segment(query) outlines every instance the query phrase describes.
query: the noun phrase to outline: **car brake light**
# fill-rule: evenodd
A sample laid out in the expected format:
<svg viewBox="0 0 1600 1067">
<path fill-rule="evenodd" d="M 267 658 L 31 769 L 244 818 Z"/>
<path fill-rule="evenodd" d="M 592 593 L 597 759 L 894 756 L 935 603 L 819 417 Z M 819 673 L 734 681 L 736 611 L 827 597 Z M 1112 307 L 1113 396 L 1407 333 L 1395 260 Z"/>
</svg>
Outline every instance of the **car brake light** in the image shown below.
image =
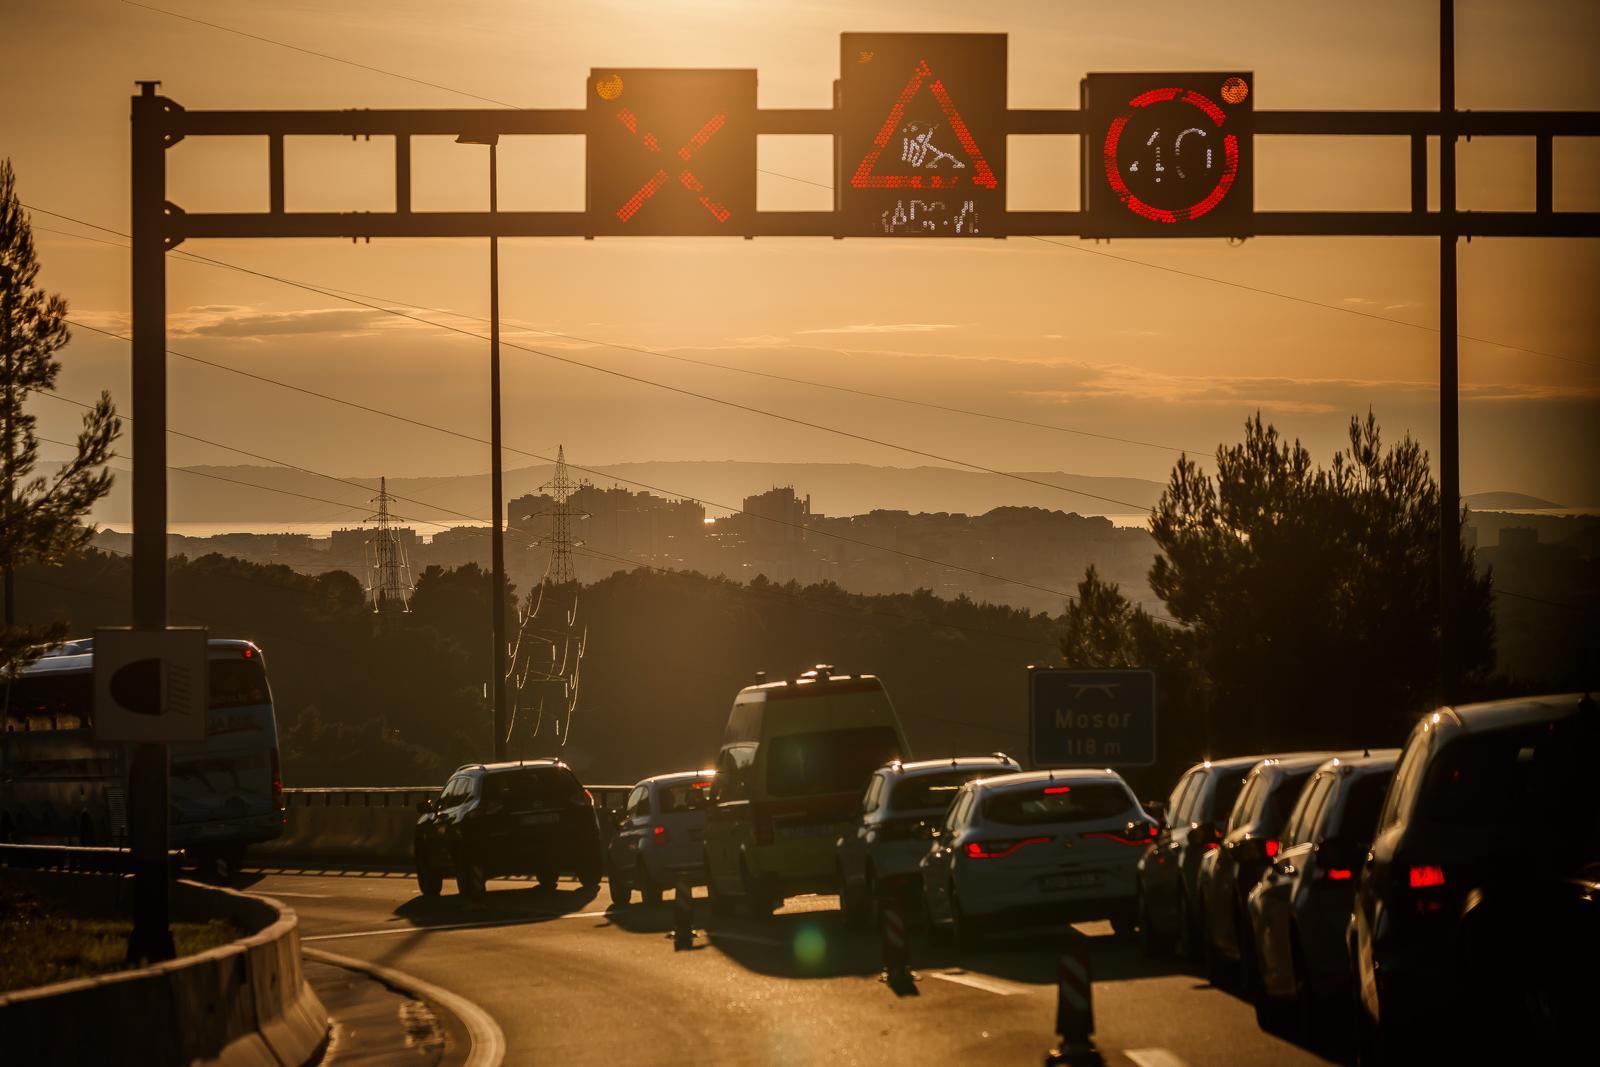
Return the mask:
<svg viewBox="0 0 1600 1067">
<path fill-rule="evenodd" d="M 663 826 L 655 826 L 653 832 L 654 839 L 659 843 L 664 843 L 667 838 L 667 829 Z"/>
<path fill-rule="evenodd" d="M 1036 843 L 1048 843 L 1052 838 L 1041 836 L 1022 839 L 1014 839 L 985 842 L 968 842 L 965 847 L 967 857 L 974 859 L 1003 858 L 1016 852 L 1025 846 Z"/>
<path fill-rule="evenodd" d="M 1208 852 L 1217 850 L 1221 847 L 1218 841 L 1207 841 L 1204 846 L 1204 850 Z"/>
<path fill-rule="evenodd" d="M 1410 867 L 1409 876 L 1409 884 L 1412 889 L 1444 886 L 1445 882 L 1444 872 L 1439 866 L 1431 866 Z"/>
<path fill-rule="evenodd" d="M 1047 795 L 1063 794 L 1072 792 L 1070 786 L 1064 785 L 1060 786 L 1046 787 L 1043 792 Z"/>
<path fill-rule="evenodd" d="M 1161 832 L 1153 825 L 1145 825 L 1146 833 L 1139 833 L 1137 829 L 1127 833 L 1119 833 L 1115 830 L 1096 830 L 1092 833 L 1081 833 L 1077 836 L 1087 840 L 1096 837 L 1106 838 L 1107 841 L 1117 841 L 1118 845 L 1149 845 L 1150 839 Z"/>
<path fill-rule="evenodd" d="M 270 754 L 270 766 L 272 801 L 275 810 L 282 812 L 285 808 L 285 798 L 281 779 L 280 754 L 278 748 L 273 748 Z"/>
<path fill-rule="evenodd" d="M 1277 854 L 1279 850 L 1279 842 L 1275 839 L 1267 839 L 1265 843 L 1265 851 L 1268 858 L 1274 858 Z"/>
<path fill-rule="evenodd" d="M 1330 868 L 1326 870 L 1326 875 L 1329 880 L 1338 881 L 1350 880 L 1353 876 L 1353 870 L 1344 868 Z"/>
<path fill-rule="evenodd" d="M 249 648 L 245 648 L 243 651 L 243 658 L 253 658 L 253 650 Z"/>
</svg>

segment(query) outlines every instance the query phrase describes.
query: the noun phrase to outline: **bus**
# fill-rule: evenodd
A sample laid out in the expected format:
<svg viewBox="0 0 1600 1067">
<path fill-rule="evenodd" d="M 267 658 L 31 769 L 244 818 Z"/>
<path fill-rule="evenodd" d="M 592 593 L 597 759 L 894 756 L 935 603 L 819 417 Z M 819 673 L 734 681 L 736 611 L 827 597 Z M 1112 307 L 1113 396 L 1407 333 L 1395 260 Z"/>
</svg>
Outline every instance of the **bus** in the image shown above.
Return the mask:
<svg viewBox="0 0 1600 1067">
<path fill-rule="evenodd" d="M 8 685 L 0 679 L 0 841 L 92 845 L 127 844 L 127 777 L 131 745 L 96 741 L 93 728 L 93 639 L 65 641 L 28 666 Z M 237 867 L 250 844 L 279 837 L 285 821 L 277 727 L 263 654 L 252 641 L 233 639 L 210 639 L 209 644 L 209 704 L 206 740 L 171 744 L 169 748 L 170 846 L 202 862 Z"/>
</svg>

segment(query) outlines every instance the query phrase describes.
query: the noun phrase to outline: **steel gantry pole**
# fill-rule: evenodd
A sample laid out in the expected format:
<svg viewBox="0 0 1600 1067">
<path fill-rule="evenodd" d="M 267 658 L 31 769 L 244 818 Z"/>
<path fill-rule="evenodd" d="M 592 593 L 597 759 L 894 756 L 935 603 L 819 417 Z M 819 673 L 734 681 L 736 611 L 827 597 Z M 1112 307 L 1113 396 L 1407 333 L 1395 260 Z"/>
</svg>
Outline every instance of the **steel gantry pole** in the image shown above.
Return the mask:
<svg viewBox="0 0 1600 1067">
<path fill-rule="evenodd" d="M 165 158 L 169 101 L 157 94 L 158 82 L 145 80 L 132 100 L 131 243 L 132 368 L 131 409 L 133 507 L 131 613 L 135 630 L 162 630 L 167 624 L 166 531 L 167 517 L 166 452 L 165 252 L 166 248 Z M 146 742 L 131 745 L 128 775 L 128 832 L 134 867 L 134 913 L 127 954 L 130 960 L 167 960 L 176 955 L 170 929 L 170 888 L 168 880 L 168 753 L 166 743 Z"/>
<path fill-rule="evenodd" d="M 1440 0 L 1439 74 L 1440 78 L 1440 353 L 1439 558 L 1439 650 L 1440 702 L 1447 703 L 1458 700 L 1461 670 L 1459 582 L 1463 559 L 1459 525 L 1459 404 L 1457 282 L 1458 219 L 1456 213 L 1456 130 L 1454 68 L 1454 0 Z"/>
<path fill-rule="evenodd" d="M 506 758 L 508 725 L 506 671 L 506 618 L 502 441 L 498 232 L 490 230 L 490 302 L 491 336 L 490 359 L 491 496 L 491 611 L 493 726 L 493 757 L 498 761 Z M 489 212 L 492 220 L 498 213 L 497 184 L 497 156 L 498 134 L 463 134 L 457 138 L 458 143 L 487 145 L 489 149 Z"/>
</svg>

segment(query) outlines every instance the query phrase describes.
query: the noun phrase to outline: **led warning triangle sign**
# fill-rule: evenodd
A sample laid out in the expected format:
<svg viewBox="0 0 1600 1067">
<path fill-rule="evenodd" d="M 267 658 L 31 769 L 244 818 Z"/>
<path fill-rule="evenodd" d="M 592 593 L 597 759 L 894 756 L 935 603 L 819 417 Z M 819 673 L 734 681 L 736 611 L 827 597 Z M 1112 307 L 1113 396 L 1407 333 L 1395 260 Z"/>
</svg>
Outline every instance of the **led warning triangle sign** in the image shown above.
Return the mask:
<svg viewBox="0 0 1600 1067">
<path fill-rule="evenodd" d="M 927 61 L 922 59 L 898 96 L 869 149 L 849 181 L 855 189 L 951 189 L 966 182 L 975 187 L 993 190 L 998 181 L 941 79 L 934 77 Z M 932 99 L 919 113 L 911 108 L 925 83 Z M 885 167 L 890 173 L 874 173 L 883 155 L 893 143 L 898 159 L 892 154 Z"/>
</svg>

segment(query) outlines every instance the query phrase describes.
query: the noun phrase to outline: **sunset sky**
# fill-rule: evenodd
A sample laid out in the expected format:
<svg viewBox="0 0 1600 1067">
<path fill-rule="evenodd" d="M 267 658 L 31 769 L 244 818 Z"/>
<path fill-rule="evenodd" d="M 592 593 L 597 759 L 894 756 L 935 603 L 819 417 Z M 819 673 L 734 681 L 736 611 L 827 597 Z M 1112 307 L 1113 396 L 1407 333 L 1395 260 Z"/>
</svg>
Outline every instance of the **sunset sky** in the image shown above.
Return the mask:
<svg viewBox="0 0 1600 1067">
<path fill-rule="evenodd" d="M 523 239 L 501 243 L 506 340 L 849 431 L 997 468 L 1165 479 L 1177 448 L 1210 453 L 1256 410 L 1326 461 L 1351 414 L 1374 410 L 1392 438 L 1406 430 L 1437 451 L 1437 244 L 1425 239 L 1120 240 L 1111 244 L 1015 238 L 980 243 L 803 239 Z M 1257 109 L 1436 107 L 1438 10 L 1433 0 L 1113 4 L 1055 0 L 808 3 L 803 0 L 317 0 L 151 0 L 166 10 L 461 91 L 455 94 L 113 0 L 0 0 L 0 145 L 34 214 L 44 285 L 68 297 L 74 320 L 118 333 L 127 329 L 129 260 L 120 238 L 42 212 L 128 231 L 128 98 L 142 77 L 187 108 L 485 107 L 466 93 L 532 107 L 581 107 L 591 66 L 755 67 L 761 107 L 827 107 L 844 30 L 1009 32 L 1011 107 L 1075 107 L 1087 71 L 1253 69 Z M 1463 491 L 1517 490 L 1569 505 L 1600 505 L 1600 241 L 1479 240 L 1461 246 L 1461 333 L 1461 343 Z M 174 349 L 476 435 L 487 434 L 487 343 L 174 255 L 169 258 L 169 342 Z M 522 450 L 566 452 L 582 463 L 726 458 L 916 466 L 926 459 L 509 350 L 505 352 L 506 442 Z M 336 475 L 441 475 L 485 470 L 483 447 L 174 359 L 171 428 Z M 1600 5 L 1590 0 L 1459 0 L 1458 101 L 1462 108 L 1600 109 Z M 180 249 L 315 284 L 444 311 L 440 321 L 486 333 L 485 241 L 189 241 Z M 1405 208 L 1409 199 L 1404 140 L 1258 139 L 1258 208 Z M 390 209 L 389 143 L 331 140 L 288 148 L 289 210 Z M 191 142 L 170 151 L 170 200 L 195 211 L 265 208 L 265 142 Z M 582 143 L 549 137 L 502 147 L 501 200 L 507 210 L 582 207 Z M 1533 207 L 1533 142 L 1480 140 L 1460 146 L 1462 208 Z M 763 138 L 762 208 L 825 208 L 832 168 L 825 140 Z M 1066 139 L 1014 138 L 1009 148 L 1012 207 L 1075 208 L 1078 148 Z M 416 208 L 486 207 L 484 150 L 442 140 L 417 144 Z M 609 345 L 624 345 L 1133 439 L 1130 444 L 982 420 L 695 366 Z M 126 402 L 129 346 L 80 328 L 62 355 L 61 395 L 87 401 L 104 387 Z M 1600 144 L 1556 143 L 1555 206 L 1600 211 Z M 69 404 L 35 400 L 43 435 L 67 440 L 79 415 Z M 173 439 L 172 463 L 256 462 L 210 446 Z"/>
</svg>

